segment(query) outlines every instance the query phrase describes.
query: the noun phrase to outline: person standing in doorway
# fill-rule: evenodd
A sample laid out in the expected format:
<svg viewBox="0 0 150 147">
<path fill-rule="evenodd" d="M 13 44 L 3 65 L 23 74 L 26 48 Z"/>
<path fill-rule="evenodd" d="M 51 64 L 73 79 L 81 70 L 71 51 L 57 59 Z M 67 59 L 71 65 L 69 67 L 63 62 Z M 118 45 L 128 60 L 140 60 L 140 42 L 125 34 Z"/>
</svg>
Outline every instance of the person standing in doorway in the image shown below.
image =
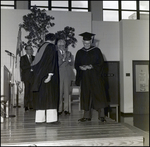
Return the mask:
<svg viewBox="0 0 150 147">
<path fill-rule="evenodd" d="M 32 61 L 34 60 L 33 51 L 32 47 L 30 45 L 26 45 L 28 46 L 25 46 L 26 55 L 20 57 L 20 65 L 21 81 L 23 81 L 24 85 L 24 105 L 25 111 L 28 111 L 29 109 L 33 109 L 33 94 L 31 90 L 32 84 L 31 76 L 32 78 L 31 65 Z"/>
<path fill-rule="evenodd" d="M 103 56 L 100 49 L 92 45 L 92 42 L 94 38 L 94 34 L 87 32 L 86 32 L 79 35 L 83 37 L 83 43 L 84 47 L 77 51 L 75 59 L 76 79 L 75 83 L 76 83 L 77 86 L 81 85 L 81 109 L 85 110 L 84 111 L 84 115 L 83 118 L 82 118 L 77 121 L 83 122 L 87 121 L 91 121 L 92 115 L 92 109 L 94 109 L 98 111 L 98 119 L 104 122 L 106 121 L 104 111 L 104 109 L 107 105 L 107 100 L 105 92 L 104 82 L 101 76 L 101 74 L 103 66 L 104 61 Z"/>
</svg>

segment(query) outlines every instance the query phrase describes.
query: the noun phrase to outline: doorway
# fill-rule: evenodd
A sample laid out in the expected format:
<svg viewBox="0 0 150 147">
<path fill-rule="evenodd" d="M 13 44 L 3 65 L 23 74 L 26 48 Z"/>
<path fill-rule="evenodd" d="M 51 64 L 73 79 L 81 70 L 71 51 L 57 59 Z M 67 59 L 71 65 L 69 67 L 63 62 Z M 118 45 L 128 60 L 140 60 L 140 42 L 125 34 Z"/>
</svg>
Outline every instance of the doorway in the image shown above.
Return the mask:
<svg viewBox="0 0 150 147">
<path fill-rule="evenodd" d="M 120 93 L 119 76 L 119 61 L 106 61 L 104 62 L 103 75 L 102 73 L 105 82 L 105 86 L 107 98 L 109 100 L 111 105 L 115 105 L 116 103 L 118 106 L 118 112 L 119 114 L 116 114 L 116 111 L 115 108 L 111 108 L 112 113 L 111 111 L 110 116 L 110 117 L 114 119 L 116 118 L 116 115 L 118 115 L 119 117 L 118 116 L 118 121 L 120 121 L 120 117 L 119 113 L 120 115 Z"/>
<path fill-rule="evenodd" d="M 135 126 L 145 131 L 148 131 L 149 129 L 149 61 L 143 61 L 135 60 L 137 61 L 133 61 L 133 122 L 134 126 Z"/>
<path fill-rule="evenodd" d="M 149 61 L 133 61 L 133 113 L 136 114 L 149 114 Z"/>
</svg>

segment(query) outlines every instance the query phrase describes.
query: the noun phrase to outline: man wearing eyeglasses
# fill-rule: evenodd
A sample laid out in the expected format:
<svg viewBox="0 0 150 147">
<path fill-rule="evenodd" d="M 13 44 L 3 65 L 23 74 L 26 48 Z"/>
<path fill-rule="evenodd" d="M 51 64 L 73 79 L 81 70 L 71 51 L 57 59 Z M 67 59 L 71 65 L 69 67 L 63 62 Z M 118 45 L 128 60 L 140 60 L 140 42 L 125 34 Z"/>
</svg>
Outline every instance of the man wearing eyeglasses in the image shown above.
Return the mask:
<svg viewBox="0 0 150 147">
<path fill-rule="evenodd" d="M 22 56 L 21 55 L 20 62 L 21 77 L 21 81 L 23 81 L 24 85 L 24 105 L 25 111 L 28 111 L 29 109 L 33 109 L 33 94 L 31 90 L 32 83 L 31 78 L 32 80 L 31 76 L 32 78 L 31 64 L 34 59 L 33 52 L 33 50 L 31 46 L 29 45 L 25 46 L 25 48 L 26 54 Z"/>
<path fill-rule="evenodd" d="M 63 112 L 64 110 L 65 115 L 69 115 L 70 114 L 69 109 L 69 96 L 70 90 L 71 80 L 75 78 L 75 77 L 72 66 L 73 66 L 74 61 L 73 60 L 73 56 L 71 52 L 67 50 L 69 49 L 67 48 L 66 44 L 66 40 L 64 39 L 60 39 L 57 41 L 58 57 L 59 70 L 60 84 L 60 91 L 59 108 L 59 113 L 57 114 L 61 115 Z"/>
</svg>

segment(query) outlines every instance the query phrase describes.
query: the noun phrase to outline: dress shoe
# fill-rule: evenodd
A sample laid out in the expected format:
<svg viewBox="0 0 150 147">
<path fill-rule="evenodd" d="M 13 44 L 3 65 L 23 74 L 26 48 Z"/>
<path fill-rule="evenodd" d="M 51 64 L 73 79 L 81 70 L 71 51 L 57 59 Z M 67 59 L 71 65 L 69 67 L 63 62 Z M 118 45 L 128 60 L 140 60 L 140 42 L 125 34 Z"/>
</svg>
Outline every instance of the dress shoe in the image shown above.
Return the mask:
<svg viewBox="0 0 150 147">
<path fill-rule="evenodd" d="M 61 124 L 60 121 L 55 121 L 57 122 L 45 122 L 48 124 L 57 125 Z"/>
<path fill-rule="evenodd" d="M 28 111 L 29 110 L 28 107 L 25 107 L 25 111 Z"/>
<path fill-rule="evenodd" d="M 45 120 L 44 122 L 35 122 L 36 125 L 40 125 L 45 124 Z"/>
<path fill-rule="evenodd" d="M 35 110 L 33 108 L 29 108 L 31 110 Z"/>
<path fill-rule="evenodd" d="M 106 119 L 104 117 L 100 117 L 99 120 L 102 122 L 106 122 Z"/>
<path fill-rule="evenodd" d="M 83 122 L 87 121 L 91 121 L 91 118 L 82 118 L 77 121 Z"/>
<path fill-rule="evenodd" d="M 64 111 L 65 115 L 69 115 L 71 114 L 67 111 Z"/>
</svg>

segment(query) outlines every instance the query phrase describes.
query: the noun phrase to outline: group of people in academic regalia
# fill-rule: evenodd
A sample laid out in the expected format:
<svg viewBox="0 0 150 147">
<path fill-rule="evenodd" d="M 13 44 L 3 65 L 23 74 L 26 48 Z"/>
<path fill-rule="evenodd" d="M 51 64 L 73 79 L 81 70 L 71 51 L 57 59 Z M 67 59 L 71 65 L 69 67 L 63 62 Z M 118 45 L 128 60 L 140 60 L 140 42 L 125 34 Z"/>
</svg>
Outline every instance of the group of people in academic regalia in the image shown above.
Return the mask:
<svg viewBox="0 0 150 147">
<path fill-rule="evenodd" d="M 70 88 L 71 79 L 75 78 L 76 85 L 81 87 L 81 96 L 80 100 L 81 105 L 81 109 L 84 110 L 83 118 L 79 119 L 80 122 L 91 121 L 92 117 L 92 109 L 98 110 L 98 119 L 103 122 L 106 121 L 105 117 L 104 108 L 108 106 L 107 100 L 105 92 L 104 82 L 101 75 L 102 70 L 104 61 L 103 56 L 100 49 L 92 45 L 92 43 L 95 34 L 86 32 L 79 35 L 83 37 L 83 48 L 78 50 L 75 57 L 75 61 L 73 61 L 73 56 L 69 50 L 68 52 L 66 45 L 66 41 L 63 39 L 56 40 L 55 35 L 50 33 L 45 36 L 45 41 L 42 45 L 37 51 L 37 52 L 34 58 L 33 54 L 33 49 L 28 44 L 25 49 L 26 51 L 26 55 L 22 56 L 20 60 L 21 78 L 25 85 L 24 103 L 25 111 L 28 111 L 28 109 L 35 109 L 35 123 L 42 123 L 44 122 L 49 123 L 60 123 L 59 119 L 59 115 L 61 115 L 64 109 L 65 116 L 69 114 L 69 104 L 68 104 Z M 76 71 L 76 75 L 73 75 L 73 70 L 72 68 L 73 64 Z M 32 61 L 30 61 L 30 55 L 32 55 Z"/>
</svg>

